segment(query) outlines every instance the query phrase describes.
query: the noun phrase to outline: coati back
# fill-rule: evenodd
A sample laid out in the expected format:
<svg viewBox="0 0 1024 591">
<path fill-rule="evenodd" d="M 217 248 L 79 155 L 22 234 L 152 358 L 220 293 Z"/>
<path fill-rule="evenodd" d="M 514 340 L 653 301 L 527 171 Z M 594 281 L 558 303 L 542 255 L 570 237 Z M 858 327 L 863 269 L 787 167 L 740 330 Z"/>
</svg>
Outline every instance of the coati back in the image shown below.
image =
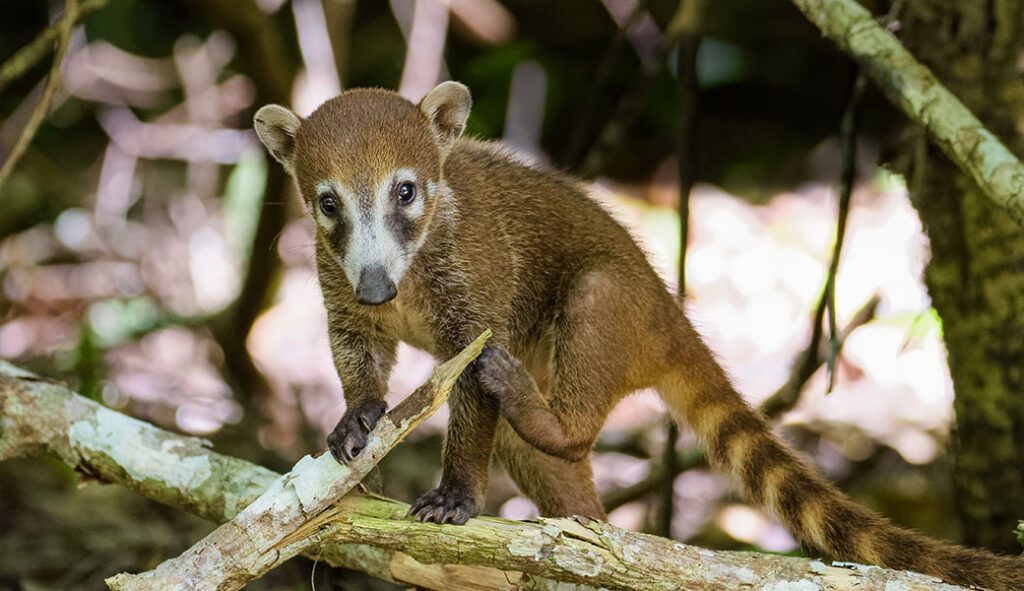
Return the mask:
<svg viewBox="0 0 1024 591">
<path fill-rule="evenodd" d="M 384 90 L 351 90 L 325 103 L 305 121 L 276 104 L 261 108 L 254 123 L 262 142 L 294 177 L 317 225 L 317 266 L 328 316 L 331 347 L 347 402 L 346 412 L 327 440 L 338 461 L 348 461 L 364 447 L 367 435 L 385 410 L 385 384 L 400 339 L 442 358 L 452 356 L 487 327 L 495 333 L 488 347 L 452 391 L 440 486 L 417 499 L 410 513 L 423 520 L 462 524 L 481 508 L 491 454 L 495 452 L 524 493 L 534 499 L 543 514 L 605 516 L 593 486 L 589 452 L 609 411 L 624 395 L 641 388 L 657 386 L 678 421 L 688 421 L 705 444 L 711 462 L 805 542 L 842 559 L 922 572 L 962 585 L 974 584 L 998 591 L 1024 589 L 1024 560 L 944 544 L 898 528 L 847 498 L 784 445 L 761 416 L 742 399 L 630 236 L 570 177 L 520 164 L 492 145 L 461 138 L 471 102 L 467 88 L 450 81 L 435 87 L 417 106 Z"/>
</svg>

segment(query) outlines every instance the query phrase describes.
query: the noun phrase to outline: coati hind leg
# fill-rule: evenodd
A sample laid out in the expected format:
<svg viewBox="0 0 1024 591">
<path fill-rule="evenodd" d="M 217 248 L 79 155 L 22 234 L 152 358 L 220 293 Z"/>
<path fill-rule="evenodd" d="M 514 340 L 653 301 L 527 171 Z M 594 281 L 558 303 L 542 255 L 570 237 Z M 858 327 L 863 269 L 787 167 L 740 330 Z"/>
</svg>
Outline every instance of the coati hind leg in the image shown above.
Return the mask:
<svg viewBox="0 0 1024 591">
<path fill-rule="evenodd" d="M 605 514 L 594 487 L 590 459 L 572 462 L 541 452 L 518 436 L 506 421 L 500 420 L 496 440 L 496 454 L 503 465 L 522 493 L 534 501 L 543 516 L 555 517 L 581 515 L 596 519 L 605 519 Z"/>
<path fill-rule="evenodd" d="M 627 373 L 631 360 L 624 346 L 630 300 L 622 297 L 618 285 L 611 275 L 597 270 L 580 276 L 574 283 L 550 328 L 553 335 L 549 395 L 545 397 L 522 363 L 501 346 L 487 347 L 474 369 L 483 391 L 497 400 L 502 416 L 518 437 L 501 434 L 499 454 L 520 486 L 537 501 L 543 511 L 550 513 L 577 512 L 603 514 L 593 490 L 589 466 L 589 452 L 613 404 L 631 388 Z M 559 474 L 571 475 L 572 485 L 585 497 L 582 501 L 561 502 Z M 527 468 L 537 468 L 537 475 L 527 474 Z"/>
<path fill-rule="evenodd" d="M 484 349 L 473 368 L 474 374 L 478 379 L 483 393 L 496 402 L 501 414 L 521 438 L 544 453 L 571 461 L 580 461 L 587 458 L 607 413 L 599 395 L 593 400 L 582 399 L 592 392 L 603 392 L 600 383 L 587 383 L 585 375 L 560 378 L 557 368 L 550 400 L 545 399 L 534 380 L 519 361 L 503 345 L 494 345 Z M 575 357 L 570 352 L 558 351 L 556 357 Z"/>
</svg>

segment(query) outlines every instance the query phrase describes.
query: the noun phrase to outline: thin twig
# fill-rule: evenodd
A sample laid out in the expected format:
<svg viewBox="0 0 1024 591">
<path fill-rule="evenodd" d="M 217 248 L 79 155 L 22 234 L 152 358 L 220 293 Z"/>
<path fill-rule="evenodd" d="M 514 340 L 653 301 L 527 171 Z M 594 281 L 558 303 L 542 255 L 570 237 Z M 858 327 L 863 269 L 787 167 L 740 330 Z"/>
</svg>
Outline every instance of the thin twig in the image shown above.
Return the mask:
<svg viewBox="0 0 1024 591">
<path fill-rule="evenodd" d="M 696 179 L 699 162 L 696 152 L 697 140 L 697 113 L 700 91 L 697 76 L 697 51 L 701 41 L 699 22 L 700 0 L 680 0 L 689 3 L 685 12 L 690 17 L 676 45 L 677 71 L 677 125 L 676 148 L 679 193 L 680 249 L 677 280 L 678 284 L 677 293 L 681 302 L 685 299 L 686 287 L 686 264 L 689 230 L 690 204 L 690 194 Z M 668 423 L 665 446 L 662 453 L 662 465 L 661 498 L 655 530 L 658 535 L 670 538 L 674 504 L 674 480 L 679 471 L 676 447 L 679 435 L 678 425 L 670 419 Z"/>
<path fill-rule="evenodd" d="M 826 356 L 826 365 L 828 369 L 828 381 L 827 392 L 833 392 L 835 377 L 835 366 L 839 348 L 835 303 L 836 276 L 846 231 L 851 197 L 856 174 L 856 136 L 857 118 L 868 82 L 867 77 L 860 67 L 856 67 L 856 74 L 840 124 L 840 139 L 841 165 L 839 187 L 839 204 L 836 237 L 825 288 L 825 298 L 829 329 Z M 887 14 L 881 20 L 881 26 L 886 28 L 897 18 L 902 5 L 902 0 L 894 0 Z"/>
<path fill-rule="evenodd" d="M 698 137 L 698 122 L 697 118 L 700 96 L 700 91 L 697 75 L 697 54 L 702 36 L 699 30 L 699 22 L 693 22 L 679 38 L 676 50 L 677 64 L 678 87 L 677 106 L 677 135 L 676 142 L 679 197 L 680 243 L 680 253 L 678 269 L 678 287 L 677 292 L 680 299 L 684 299 L 686 288 L 686 260 L 689 231 L 690 203 L 690 194 L 698 176 L 699 162 L 697 153 Z M 701 0 L 682 0 L 694 6 L 689 10 L 695 21 L 698 17 Z"/>
<path fill-rule="evenodd" d="M 0 65 L 0 91 L 4 90 L 9 84 L 18 79 L 34 66 L 54 48 L 54 42 L 59 40 L 61 22 L 59 21 L 40 32 L 35 39 L 23 47 Z M 75 24 L 79 23 L 91 14 L 103 8 L 108 4 L 109 0 L 84 0 L 79 4 L 75 17 Z"/>
<path fill-rule="evenodd" d="M 826 282 L 824 299 L 828 320 L 829 332 L 826 355 L 826 364 L 828 371 L 828 381 L 827 392 L 833 392 L 835 377 L 835 365 L 838 353 L 838 332 L 835 307 L 835 299 L 836 277 L 847 226 L 852 191 L 856 173 L 856 125 L 857 115 L 867 84 L 866 78 L 858 69 L 840 125 L 841 168 L 840 173 L 838 214 L 836 236 Z"/>
<path fill-rule="evenodd" d="M 661 476 L 659 484 L 659 500 L 657 508 L 654 533 L 662 537 L 671 538 L 675 499 L 674 488 L 675 477 L 683 471 L 679 467 L 677 447 L 679 436 L 679 425 L 669 416 L 666 428 L 666 438 L 661 460 Z"/>
<path fill-rule="evenodd" d="M 824 291 L 812 318 L 812 335 L 808 346 L 798 357 L 786 382 L 774 393 L 763 402 L 760 409 L 768 418 L 775 418 L 790 410 L 796 405 L 804 385 L 825 361 L 826 353 L 821 342 L 823 334 L 823 322 L 826 304 Z M 840 351 L 847 337 L 854 329 L 871 321 L 874 317 L 880 299 L 876 294 L 866 302 L 839 334 L 838 347 Z"/>
<path fill-rule="evenodd" d="M 579 174 L 584 177 L 592 177 L 602 170 L 608 158 L 625 137 L 626 132 L 643 110 L 649 96 L 654 89 L 658 78 L 667 66 L 668 56 L 679 40 L 689 31 L 690 23 L 695 22 L 697 7 L 697 3 L 680 0 L 672 19 L 667 27 L 655 57 L 641 69 L 637 79 L 620 99 L 613 114 L 605 124 L 594 142 L 581 160 Z"/>
<path fill-rule="evenodd" d="M 563 156 L 563 165 L 571 169 L 578 166 L 584 142 L 589 131 L 599 101 L 611 76 L 614 67 L 629 30 L 646 11 L 651 0 L 639 0 L 625 23 L 617 29 L 595 73 L 595 82 L 588 96 L 588 100 L 574 122 Z"/>
<path fill-rule="evenodd" d="M 57 25 L 58 44 L 47 82 L 39 102 L 34 109 L 18 140 L 0 169 L 0 188 L 2 186 L 28 147 L 42 123 L 48 115 L 51 102 L 61 79 L 60 68 L 69 44 L 73 28 L 78 17 L 79 6 L 77 0 L 66 0 L 65 11 Z"/>
</svg>

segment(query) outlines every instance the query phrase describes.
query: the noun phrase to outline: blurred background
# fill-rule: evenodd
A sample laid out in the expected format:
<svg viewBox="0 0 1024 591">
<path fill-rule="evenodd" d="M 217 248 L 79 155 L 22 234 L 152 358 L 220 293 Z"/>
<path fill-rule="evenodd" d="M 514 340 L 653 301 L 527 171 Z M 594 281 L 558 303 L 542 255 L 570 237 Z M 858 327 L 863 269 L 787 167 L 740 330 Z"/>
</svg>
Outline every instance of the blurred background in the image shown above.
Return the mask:
<svg viewBox="0 0 1024 591">
<path fill-rule="evenodd" d="M 0 357 L 73 386 L 81 394 L 172 431 L 209 437 L 217 449 L 282 471 L 303 454 L 319 450 L 345 407 L 332 363 L 313 260 L 313 228 L 288 177 L 263 151 L 251 129 L 252 112 L 265 103 L 288 104 L 303 116 L 346 87 L 384 86 L 416 102 L 440 79 L 462 80 L 475 95 L 467 134 L 500 142 L 530 162 L 575 172 L 641 243 L 673 290 L 679 285 L 681 185 L 690 195 L 685 281 L 689 315 L 752 404 L 761 404 L 789 383 L 793 398 L 770 410 L 784 436 L 857 500 L 930 535 L 1019 553 L 1012 531 L 1024 502 L 1024 253 L 1023 234 L 969 184 L 870 85 L 859 101 L 848 228 L 835 282 L 837 334 L 833 386 L 825 363 L 828 335 L 811 343 L 836 238 L 842 153 L 839 131 L 857 70 L 785 0 L 699 2 L 695 0 L 239 0 L 87 0 L 69 39 L 48 116 L 19 162 L 0 179 Z M 145 569 L 183 550 L 212 526 L 112 486 L 76 486 L 77 474 L 53 460 L 34 458 L 0 463 L 0 589 L 86 589 L 117 571 Z M 703 466 L 696 443 L 684 427 L 676 441 L 656 393 L 641 392 L 616 407 L 594 452 L 596 479 L 614 524 L 715 548 L 800 553 L 797 541 Z M 1019 153 L 1024 120 L 1023 6 L 948 0 L 907 0 L 889 27 Z M 443 409 L 381 463 L 369 486 L 408 503 L 437 483 L 445 418 Z M 9 158 L 45 87 L 53 52 L 15 76 L 0 66 L 0 160 Z M 0 60 L 7 60 L 60 18 L 64 2 L 0 0 Z M 389 386 L 392 405 L 425 380 L 436 360 L 403 344 Z M 496 466 L 486 512 L 518 519 L 536 516 L 536 509 Z M 311 562 L 297 559 L 249 588 L 308 588 Z M 390 588 L 384 583 L 319 566 L 317 588 Z M 867 3 L 879 15 L 890 5 Z"/>
</svg>

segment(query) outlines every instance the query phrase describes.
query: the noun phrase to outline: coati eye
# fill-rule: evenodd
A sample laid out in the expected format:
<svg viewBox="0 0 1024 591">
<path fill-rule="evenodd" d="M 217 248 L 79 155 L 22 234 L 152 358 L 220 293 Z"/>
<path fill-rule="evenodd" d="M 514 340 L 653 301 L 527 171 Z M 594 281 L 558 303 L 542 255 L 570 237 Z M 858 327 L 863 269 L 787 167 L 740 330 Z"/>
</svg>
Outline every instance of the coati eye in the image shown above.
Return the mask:
<svg viewBox="0 0 1024 591">
<path fill-rule="evenodd" d="M 416 186 L 411 182 L 403 182 L 398 186 L 396 191 L 397 197 L 400 203 L 405 204 L 411 203 L 415 199 L 416 193 Z"/>
<path fill-rule="evenodd" d="M 338 213 L 338 204 L 336 199 L 332 194 L 324 192 L 320 194 L 318 198 L 318 204 L 321 211 L 328 217 L 335 217 Z"/>
</svg>

